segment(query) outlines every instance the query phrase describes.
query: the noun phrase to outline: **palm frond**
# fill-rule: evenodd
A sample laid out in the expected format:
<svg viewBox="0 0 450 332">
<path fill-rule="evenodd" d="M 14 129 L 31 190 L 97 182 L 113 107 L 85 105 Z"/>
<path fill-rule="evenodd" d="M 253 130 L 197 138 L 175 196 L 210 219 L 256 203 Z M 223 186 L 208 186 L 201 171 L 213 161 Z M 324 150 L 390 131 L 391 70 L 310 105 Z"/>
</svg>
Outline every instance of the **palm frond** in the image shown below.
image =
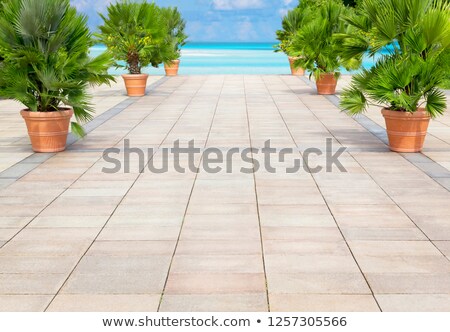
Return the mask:
<svg viewBox="0 0 450 332">
<path fill-rule="evenodd" d="M 84 137 L 86 134 L 82 126 L 80 125 L 76 122 L 71 122 L 71 132 L 75 134 L 76 136 L 80 137 Z"/>
<path fill-rule="evenodd" d="M 446 109 L 446 97 L 444 93 L 440 90 L 436 88 L 433 88 L 433 89 L 426 93 L 424 97 L 425 97 L 426 105 L 426 110 L 430 115 L 431 117 L 435 117 L 444 113 Z"/>
<path fill-rule="evenodd" d="M 367 107 L 367 100 L 365 96 L 361 90 L 355 85 L 349 87 L 351 88 L 344 89 L 340 103 L 340 108 L 347 112 L 351 115 L 355 115 L 366 111 Z"/>
</svg>

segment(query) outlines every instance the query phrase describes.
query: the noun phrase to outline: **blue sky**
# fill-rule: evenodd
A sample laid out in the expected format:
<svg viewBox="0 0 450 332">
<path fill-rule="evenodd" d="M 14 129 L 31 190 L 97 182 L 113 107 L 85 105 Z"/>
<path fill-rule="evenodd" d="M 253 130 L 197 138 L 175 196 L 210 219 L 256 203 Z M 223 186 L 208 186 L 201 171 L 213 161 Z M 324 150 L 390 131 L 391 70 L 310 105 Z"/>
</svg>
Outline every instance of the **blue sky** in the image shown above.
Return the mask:
<svg viewBox="0 0 450 332">
<path fill-rule="evenodd" d="M 294 7 L 299 2 L 295 0 L 184 0 L 179 1 L 171 0 L 155 0 L 157 4 L 163 6 L 177 6 L 181 11 L 187 22 L 187 29 L 190 41 L 241 42 L 271 42 L 275 40 L 275 31 L 281 26 L 281 17 L 285 14 L 287 10 Z M 99 23 L 97 12 L 104 11 L 110 2 L 115 2 L 115 0 L 71 0 L 72 4 L 89 16 L 90 24 L 94 29 Z"/>
</svg>

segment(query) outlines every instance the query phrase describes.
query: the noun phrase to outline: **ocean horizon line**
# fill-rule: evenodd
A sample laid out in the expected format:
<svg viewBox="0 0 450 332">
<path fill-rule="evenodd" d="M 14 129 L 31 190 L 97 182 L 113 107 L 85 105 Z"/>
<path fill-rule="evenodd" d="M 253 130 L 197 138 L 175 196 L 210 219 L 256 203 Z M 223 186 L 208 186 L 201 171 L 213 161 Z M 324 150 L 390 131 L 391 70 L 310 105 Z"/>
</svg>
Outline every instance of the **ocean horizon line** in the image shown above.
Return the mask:
<svg viewBox="0 0 450 332">
<path fill-rule="evenodd" d="M 180 48 L 182 48 L 186 46 L 193 45 L 270 45 L 275 46 L 279 43 L 276 41 L 272 41 L 252 42 L 230 42 L 226 41 L 224 42 L 220 41 L 216 42 L 208 41 L 187 41 L 185 45 Z M 100 46 L 104 47 L 105 45 L 101 43 L 97 43 L 92 47 L 96 47 Z"/>
<path fill-rule="evenodd" d="M 286 55 L 280 52 L 275 52 L 275 48 L 276 42 L 189 42 L 181 48 L 181 64 L 179 73 L 182 75 L 197 74 L 290 74 L 290 69 L 288 60 Z M 160 75 L 164 75 L 164 66 L 160 65 L 158 68 L 150 67 L 143 68 L 144 73 Z M 97 55 L 106 50 L 106 45 L 98 44 L 91 48 L 91 55 Z M 118 68 L 112 67 L 109 72 L 115 75 L 122 74 L 127 72 L 125 68 Z M 363 66 L 366 68 L 373 66 L 373 59 L 365 59 Z M 341 73 L 345 74 L 349 73 L 341 67 Z"/>
</svg>

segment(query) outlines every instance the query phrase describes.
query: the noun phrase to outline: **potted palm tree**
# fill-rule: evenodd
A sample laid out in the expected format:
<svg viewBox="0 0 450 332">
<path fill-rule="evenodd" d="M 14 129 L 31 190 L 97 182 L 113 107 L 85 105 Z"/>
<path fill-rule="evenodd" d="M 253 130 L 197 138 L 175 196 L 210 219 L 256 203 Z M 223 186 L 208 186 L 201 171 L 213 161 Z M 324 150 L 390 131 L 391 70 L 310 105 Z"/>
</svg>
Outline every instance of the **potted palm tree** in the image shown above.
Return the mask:
<svg viewBox="0 0 450 332">
<path fill-rule="evenodd" d="M 304 68 L 294 66 L 294 62 L 302 56 L 299 52 L 296 52 L 290 48 L 293 38 L 298 29 L 299 29 L 310 16 L 308 16 L 305 9 L 295 8 L 287 12 L 282 21 L 282 29 L 276 31 L 277 40 L 281 43 L 275 46 L 275 52 L 282 52 L 287 55 L 292 75 L 297 76 L 303 76 L 305 72 Z"/>
<path fill-rule="evenodd" d="M 350 9 L 345 8 L 342 2 L 334 0 L 326 0 L 317 5 L 310 7 L 313 11 L 309 14 L 312 18 L 309 22 L 298 29 L 289 48 L 291 52 L 296 52 L 303 55 L 295 61 L 295 66 L 299 66 L 307 69 L 315 76 L 316 84 L 318 93 L 325 95 L 334 94 L 336 89 L 337 81 L 340 75 L 339 67 L 344 67 L 349 70 L 358 68 L 360 62 L 355 59 L 348 59 L 345 61 L 340 55 L 340 50 L 341 46 L 336 35 L 346 32 L 347 27 L 340 16 Z"/>
<path fill-rule="evenodd" d="M 37 152 L 58 152 L 65 149 L 71 116 L 75 115 L 76 122 L 72 122 L 72 131 L 80 136 L 84 133 L 81 124 L 92 117 L 93 110 L 87 91 L 88 86 L 111 82 L 114 78 L 106 73 L 112 62 L 110 55 L 105 53 L 95 58 L 89 58 L 89 49 L 93 44 L 92 37 L 87 25 L 87 17 L 77 14 L 75 7 L 70 6 L 70 0 L 16 0 L 6 2 L 0 20 L 0 51 L 3 61 L 0 67 L 0 96 L 16 100 L 27 106 L 21 113 L 27 126 L 33 149 Z"/>
<path fill-rule="evenodd" d="M 161 62 L 161 48 L 167 34 L 167 29 L 162 17 L 160 8 L 153 3 L 143 2 L 132 2 L 128 0 L 124 0 L 108 5 L 107 15 L 99 14 L 104 22 L 99 28 L 100 32 L 98 35 L 99 41 L 104 44 L 113 55 L 116 61 L 116 68 L 126 68 L 129 72 L 129 74 L 122 75 L 127 89 L 128 96 L 136 97 L 145 95 L 146 86 L 148 78 L 148 74 L 142 73 L 142 68 L 151 65 L 156 68 Z"/>
<path fill-rule="evenodd" d="M 391 151 L 402 152 L 418 152 L 422 150 L 430 118 L 443 114 L 446 109 L 446 97 L 438 88 L 445 78 L 446 72 L 442 65 L 442 56 L 450 47 L 450 6 L 447 0 L 382 0 L 362 0 L 357 13 L 345 18 L 355 29 L 354 33 L 345 36 L 343 40 L 344 53 L 348 57 L 361 56 L 367 52 L 373 55 L 384 49 L 388 54 L 380 57 L 374 67 L 363 71 L 353 77 L 350 87 L 344 91 L 341 101 L 341 108 L 353 115 L 364 112 L 370 104 L 379 105 L 385 118 Z"/>
<path fill-rule="evenodd" d="M 182 18 L 181 14 L 176 7 L 168 7 L 166 8 L 161 8 L 162 13 L 164 21 L 165 21 L 168 33 L 164 45 L 168 47 L 167 56 L 165 56 L 164 63 L 165 71 L 167 76 L 176 76 L 178 73 L 180 63 L 181 51 L 181 47 L 186 44 L 187 36 L 185 33 L 186 21 Z"/>
<path fill-rule="evenodd" d="M 277 40 L 281 43 L 275 46 L 275 52 L 284 52 L 288 57 L 289 62 L 292 75 L 299 76 L 303 76 L 305 72 L 305 69 L 295 64 L 297 60 L 302 57 L 302 52 L 298 49 L 294 49 L 291 47 L 294 37 L 299 29 L 308 23 L 313 17 L 312 10 L 317 7 L 321 0 L 318 2 L 315 0 L 303 0 L 297 7 L 287 12 L 282 21 L 282 29 L 276 31 Z"/>
</svg>

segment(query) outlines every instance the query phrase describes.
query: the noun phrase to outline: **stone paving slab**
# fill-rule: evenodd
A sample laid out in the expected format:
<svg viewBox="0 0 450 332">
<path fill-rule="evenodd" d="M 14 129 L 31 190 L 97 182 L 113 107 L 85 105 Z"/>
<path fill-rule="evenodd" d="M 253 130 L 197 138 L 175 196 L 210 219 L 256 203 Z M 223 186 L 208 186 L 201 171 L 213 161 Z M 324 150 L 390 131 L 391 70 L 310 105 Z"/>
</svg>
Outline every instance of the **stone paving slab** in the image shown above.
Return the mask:
<svg viewBox="0 0 450 332">
<path fill-rule="evenodd" d="M 3 139 L 1 145 L 32 156 L 22 162 L 36 166 L 0 190 L 0 310 L 7 311 L 383 311 L 449 311 L 450 280 L 449 241 L 450 194 L 435 165 L 445 166 L 446 158 L 432 153 L 450 153 L 450 148 L 440 144 L 438 152 L 433 139 L 423 155 L 401 155 L 390 152 L 384 142 L 362 124 L 339 111 L 332 99 L 317 95 L 306 81 L 293 76 L 218 76 L 179 76 L 162 81 L 146 97 L 134 99 L 115 109 L 120 100 L 111 101 L 112 116 L 94 127 L 85 139 L 73 143 L 67 151 L 48 157 L 29 153 L 29 142 Z M 184 146 L 193 139 L 199 148 L 248 148 L 261 149 L 269 138 L 275 149 L 293 148 L 282 163 L 276 154 L 267 158 L 253 150 L 247 153 L 262 166 L 270 160 L 275 172 L 262 168 L 253 174 L 240 172 L 240 167 L 255 168 L 253 164 L 235 154 L 232 172 L 176 172 L 172 156 L 167 171 L 159 174 L 148 170 L 148 166 L 161 165 L 164 147 L 172 147 L 177 139 Z M 130 160 L 130 172 L 104 173 L 103 168 L 111 165 L 103 158 L 104 149 L 116 147 L 118 160 L 124 163 L 124 140 L 129 138 L 131 147 L 154 148 L 140 163 L 137 153 Z M 327 138 L 333 143 L 329 153 L 347 147 L 340 159 L 347 172 L 335 168 L 314 173 L 310 170 L 325 161 L 325 156 L 307 158 L 308 148 L 321 148 L 326 156 Z M 443 141 L 450 131 L 440 125 L 432 134 Z M 292 166 L 296 159 L 305 164 L 294 173 L 286 173 L 286 165 Z M 112 98 L 106 89 L 98 93 L 98 100 Z M 183 156 L 177 161 L 188 170 L 189 160 Z M 13 137 L 15 128 L 9 126 L 4 137 Z M 200 166 L 204 160 L 196 155 L 193 165 Z"/>
<path fill-rule="evenodd" d="M 157 310 L 160 299 L 160 295 L 139 295 L 135 294 L 131 295 L 113 295 L 109 294 L 105 295 L 100 294 L 82 295 L 66 295 L 61 294 L 56 296 L 47 310 L 49 312 L 122 312 L 153 312 Z"/>
</svg>

